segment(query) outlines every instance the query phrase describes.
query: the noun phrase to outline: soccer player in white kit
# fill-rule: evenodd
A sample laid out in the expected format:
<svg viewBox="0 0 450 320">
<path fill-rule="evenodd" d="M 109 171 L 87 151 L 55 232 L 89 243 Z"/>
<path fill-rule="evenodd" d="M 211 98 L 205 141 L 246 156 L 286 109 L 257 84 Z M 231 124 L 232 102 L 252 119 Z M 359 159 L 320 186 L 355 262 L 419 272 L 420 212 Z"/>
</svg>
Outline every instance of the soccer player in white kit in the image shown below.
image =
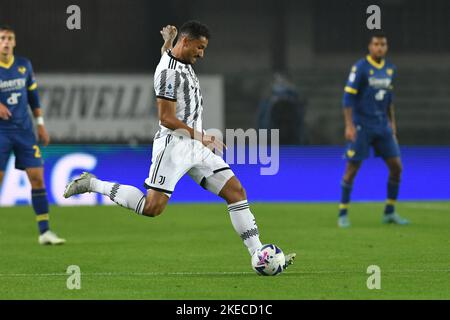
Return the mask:
<svg viewBox="0 0 450 320">
<path fill-rule="evenodd" d="M 224 199 L 228 205 L 228 209 L 233 227 L 240 236 L 251 255 L 262 246 L 254 216 L 250 210 L 245 190 L 226 162 L 219 156 L 213 153 L 212 149 L 222 150 L 223 143 L 213 136 L 204 133 L 202 123 L 203 100 L 198 79 L 192 67 L 199 58 L 203 58 L 210 34 L 208 27 L 198 21 L 188 21 L 181 27 L 176 45 L 172 49 L 172 43 L 177 33 L 176 27 L 166 26 L 161 32 L 165 41 L 162 50 L 162 56 L 154 75 L 154 83 L 160 126 L 153 143 L 152 163 L 145 184 L 148 191 L 146 196 L 138 189 L 132 186 L 100 180 L 90 173 L 84 173 L 67 185 L 64 194 L 66 198 L 76 194 L 95 192 L 108 196 L 119 205 L 130 209 L 141 215 L 155 217 L 163 212 L 178 181 L 186 173 L 204 188 Z M 286 255 L 286 267 L 293 262 L 296 253 Z"/>
</svg>

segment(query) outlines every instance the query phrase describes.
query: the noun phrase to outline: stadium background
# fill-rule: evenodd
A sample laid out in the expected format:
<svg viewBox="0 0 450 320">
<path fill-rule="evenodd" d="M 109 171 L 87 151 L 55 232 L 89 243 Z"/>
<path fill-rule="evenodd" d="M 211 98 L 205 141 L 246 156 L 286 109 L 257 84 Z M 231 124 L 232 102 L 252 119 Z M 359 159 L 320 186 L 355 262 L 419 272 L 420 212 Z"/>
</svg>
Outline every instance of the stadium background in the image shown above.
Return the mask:
<svg viewBox="0 0 450 320">
<path fill-rule="evenodd" d="M 61 199 L 62 188 L 68 179 L 83 170 L 91 170 L 103 178 L 141 186 L 147 173 L 151 151 L 150 144 L 156 125 L 151 76 L 159 60 L 161 41 L 159 30 L 166 24 L 180 25 L 187 19 L 197 19 L 209 25 L 213 33 L 205 58 L 195 66 L 205 88 L 208 113 L 206 127 L 255 129 L 262 126 L 260 114 L 264 99 L 269 98 L 275 75 L 283 75 L 298 94 L 297 104 L 298 118 L 290 117 L 278 109 L 283 144 L 290 144 L 281 149 L 279 174 L 272 176 L 259 176 L 260 165 L 233 165 L 253 201 L 337 201 L 339 197 L 339 183 L 344 165 L 342 158 L 343 126 L 340 104 L 344 83 L 353 62 L 366 54 L 368 32 L 366 28 L 366 7 L 377 3 L 381 8 L 382 27 L 388 36 L 390 47 L 389 57 L 398 67 L 399 72 L 395 87 L 397 119 L 405 169 L 400 199 L 419 200 L 450 199 L 450 89 L 450 3 L 444 0 L 424 1 L 265 1 L 191 1 L 99 0 L 61 1 L 1 0 L 0 22 L 10 24 L 16 29 L 18 45 L 15 54 L 28 57 L 32 60 L 41 92 L 46 119 L 54 144 L 43 149 L 46 166 L 46 179 L 51 201 L 60 205 L 108 203 L 105 199 L 87 195 L 70 201 Z M 354 200 L 383 200 L 387 173 L 381 160 L 369 159 L 355 182 Z M 29 187 L 22 173 L 12 169 L 13 163 L 11 159 L 0 195 L 0 205 L 11 205 L 29 202 Z M 172 201 L 218 201 L 186 178 L 178 186 Z M 68 30 L 66 7 L 76 3 L 81 9 L 82 30 Z M 284 140 L 282 132 L 288 128 L 296 133 L 297 141 Z M 139 112 L 130 115 L 133 105 L 139 105 Z M 115 104 L 121 94 L 123 98 L 119 104 Z"/>
</svg>

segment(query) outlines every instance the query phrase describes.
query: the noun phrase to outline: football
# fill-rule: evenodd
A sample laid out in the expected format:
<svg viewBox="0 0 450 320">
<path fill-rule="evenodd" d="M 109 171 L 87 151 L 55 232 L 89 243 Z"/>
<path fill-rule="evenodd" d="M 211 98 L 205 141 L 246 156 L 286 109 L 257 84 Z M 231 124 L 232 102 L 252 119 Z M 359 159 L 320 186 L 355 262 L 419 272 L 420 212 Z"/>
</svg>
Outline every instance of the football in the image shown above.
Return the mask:
<svg viewBox="0 0 450 320">
<path fill-rule="evenodd" d="M 260 249 L 256 250 L 252 257 L 252 267 L 257 274 L 265 276 L 272 276 L 280 274 L 283 270 L 283 266 L 285 265 L 285 256 L 283 252 L 280 248 L 273 244 L 265 244 Z"/>
</svg>

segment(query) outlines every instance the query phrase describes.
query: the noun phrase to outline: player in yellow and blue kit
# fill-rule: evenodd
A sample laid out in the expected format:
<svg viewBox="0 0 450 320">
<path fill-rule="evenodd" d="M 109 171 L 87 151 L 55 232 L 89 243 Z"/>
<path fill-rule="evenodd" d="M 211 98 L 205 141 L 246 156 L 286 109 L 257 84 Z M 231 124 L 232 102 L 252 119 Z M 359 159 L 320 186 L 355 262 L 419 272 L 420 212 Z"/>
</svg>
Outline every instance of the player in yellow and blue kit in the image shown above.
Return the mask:
<svg viewBox="0 0 450 320">
<path fill-rule="evenodd" d="M 37 123 L 37 130 L 39 138 L 46 146 L 49 142 L 49 137 L 45 128 L 37 90 L 37 84 L 34 78 L 31 62 L 27 58 L 18 57 L 13 54 L 16 43 L 14 30 L 7 26 L 0 26 L 0 184 L 1 184 L 9 157 L 13 152 L 16 158 L 15 167 L 26 172 L 31 184 L 32 205 L 36 215 L 40 235 L 38 240 L 40 244 L 61 244 L 65 242 L 49 229 L 49 208 L 43 176 L 43 163 L 40 151 L 33 129 L 32 121 L 28 111 L 30 106 Z"/>
<path fill-rule="evenodd" d="M 348 143 L 345 156 L 347 160 L 345 172 L 341 185 L 342 189 L 338 223 L 339 227 L 350 227 L 350 222 L 347 215 L 353 181 L 363 161 L 369 157 L 371 146 L 375 151 L 376 155 L 383 158 L 389 169 L 389 175 L 387 189 L 387 200 L 384 212 L 383 222 L 404 225 L 410 223 L 405 219 L 401 218 L 395 211 L 395 203 L 398 196 L 402 167 L 399 148 L 396 136 L 396 126 L 393 102 L 393 84 L 396 74 L 396 67 L 388 61 L 384 59 L 388 48 L 386 35 L 379 33 L 372 36 L 368 47 L 369 53 L 366 58 L 360 60 L 353 65 L 344 90 L 343 104 L 345 123 L 345 136 Z"/>
</svg>

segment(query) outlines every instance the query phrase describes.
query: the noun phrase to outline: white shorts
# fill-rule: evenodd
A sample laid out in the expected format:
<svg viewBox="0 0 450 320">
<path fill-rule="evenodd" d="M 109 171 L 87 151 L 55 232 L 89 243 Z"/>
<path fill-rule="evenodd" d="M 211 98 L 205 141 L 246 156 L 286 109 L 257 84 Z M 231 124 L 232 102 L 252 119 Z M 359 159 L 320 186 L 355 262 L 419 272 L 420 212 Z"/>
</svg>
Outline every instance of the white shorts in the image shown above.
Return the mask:
<svg viewBox="0 0 450 320">
<path fill-rule="evenodd" d="M 199 141 L 184 137 L 169 134 L 156 139 L 153 144 L 152 164 L 151 164 L 148 177 L 145 181 L 145 188 L 152 189 L 165 193 L 169 198 L 173 192 L 178 181 L 187 173 L 193 180 L 204 188 L 218 195 L 226 182 L 235 175 L 234 174 L 227 163 L 220 157 L 207 148 Z"/>
</svg>

